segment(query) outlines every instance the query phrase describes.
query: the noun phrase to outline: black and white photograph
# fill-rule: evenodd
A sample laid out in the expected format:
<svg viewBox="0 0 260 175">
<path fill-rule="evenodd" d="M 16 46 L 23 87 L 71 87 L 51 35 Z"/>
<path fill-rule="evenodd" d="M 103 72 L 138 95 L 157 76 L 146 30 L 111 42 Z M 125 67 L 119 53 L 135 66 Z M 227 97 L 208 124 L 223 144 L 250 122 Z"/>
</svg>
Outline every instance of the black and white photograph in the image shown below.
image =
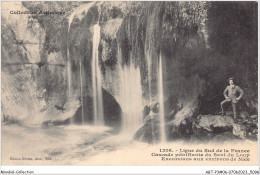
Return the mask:
<svg viewBox="0 0 260 175">
<path fill-rule="evenodd" d="M 258 1 L 18 1 L 1 1 L 1 155 L 2 165 L 180 165 L 258 165 Z"/>
</svg>

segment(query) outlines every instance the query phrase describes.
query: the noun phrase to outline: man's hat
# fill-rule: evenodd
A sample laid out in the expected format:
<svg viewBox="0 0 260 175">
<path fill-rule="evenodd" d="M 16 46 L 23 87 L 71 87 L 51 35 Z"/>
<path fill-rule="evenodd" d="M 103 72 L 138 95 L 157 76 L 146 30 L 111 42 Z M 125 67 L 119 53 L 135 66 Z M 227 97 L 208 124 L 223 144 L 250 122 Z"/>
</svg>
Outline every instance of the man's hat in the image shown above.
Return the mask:
<svg viewBox="0 0 260 175">
<path fill-rule="evenodd" d="M 235 78 L 231 77 L 227 80 L 229 82 L 231 80 L 235 80 L 233 79 Z"/>
</svg>

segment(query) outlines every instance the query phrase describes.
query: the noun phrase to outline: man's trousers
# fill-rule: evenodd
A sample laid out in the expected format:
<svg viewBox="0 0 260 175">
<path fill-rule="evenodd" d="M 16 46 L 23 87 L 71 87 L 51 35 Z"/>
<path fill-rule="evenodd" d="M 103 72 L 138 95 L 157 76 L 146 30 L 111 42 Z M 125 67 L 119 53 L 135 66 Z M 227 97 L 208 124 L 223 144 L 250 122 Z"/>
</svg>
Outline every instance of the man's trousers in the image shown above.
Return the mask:
<svg viewBox="0 0 260 175">
<path fill-rule="evenodd" d="M 238 117 L 237 116 L 236 105 L 236 103 L 233 103 L 232 100 L 227 100 L 227 99 L 223 101 L 222 100 L 221 105 L 222 113 L 224 113 L 224 110 L 223 105 L 229 102 L 230 104 L 231 102 L 233 110 L 234 118 Z"/>
</svg>

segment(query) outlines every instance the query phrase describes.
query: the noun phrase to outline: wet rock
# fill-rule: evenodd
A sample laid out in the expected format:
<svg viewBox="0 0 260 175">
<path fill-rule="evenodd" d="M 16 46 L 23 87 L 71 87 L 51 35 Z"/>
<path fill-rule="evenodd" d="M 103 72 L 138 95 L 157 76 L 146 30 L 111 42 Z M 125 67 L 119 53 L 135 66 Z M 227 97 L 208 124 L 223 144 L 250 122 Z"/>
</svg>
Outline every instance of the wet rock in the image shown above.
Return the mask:
<svg viewBox="0 0 260 175">
<path fill-rule="evenodd" d="M 70 118 L 69 118 L 65 120 L 49 120 L 42 123 L 42 127 L 44 128 L 52 126 L 55 126 L 68 125 L 71 123 L 70 120 Z"/>
<path fill-rule="evenodd" d="M 250 117 L 247 112 L 241 112 L 241 117 L 234 121 L 233 117 L 229 116 L 213 115 L 200 115 L 196 118 L 186 118 L 182 120 L 178 126 L 174 125 L 173 122 L 166 122 L 165 124 L 167 141 L 172 140 L 180 139 L 184 140 L 188 139 L 192 141 L 200 140 L 201 141 L 208 141 L 212 140 L 220 142 L 229 140 L 240 139 L 246 139 L 257 140 L 258 129 L 257 118 L 256 116 Z M 137 131 L 133 139 L 144 142 L 151 143 L 158 142 L 160 139 L 160 132 L 159 128 L 160 116 L 157 114 L 152 113 L 147 116 L 144 121 L 145 122 L 144 126 Z"/>
<path fill-rule="evenodd" d="M 259 118 L 258 117 L 258 115 L 251 115 L 250 118 L 255 119 Z"/>
<path fill-rule="evenodd" d="M 153 121 L 155 123 L 159 123 L 160 121 L 160 116 L 157 114 L 151 114 L 147 116 L 144 118 L 144 123 L 146 124 L 147 123 L 151 123 Z"/>
<path fill-rule="evenodd" d="M 159 126 L 154 124 L 151 122 L 152 123 L 148 123 L 142 126 L 135 134 L 133 138 L 135 140 L 148 143 L 154 143 L 159 141 L 160 139 L 160 133 Z"/>
<path fill-rule="evenodd" d="M 258 128 L 258 115 L 253 115 L 249 117 L 248 116 L 248 120 L 251 120 L 252 124 L 253 122 Z"/>
<path fill-rule="evenodd" d="M 215 127 L 221 128 L 228 127 L 232 128 L 234 123 L 234 122 L 233 118 L 229 116 L 213 115 L 203 115 L 205 116 L 200 116 L 201 118 L 199 120 L 197 125 L 200 127 L 209 131 L 213 131 L 213 128 L 217 128 Z"/>
<path fill-rule="evenodd" d="M 159 112 L 160 105 L 159 107 L 160 104 L 158 102 L 156 103 L 152 106 L 152 112 L 156 113 L 160 113 Z"/>
<path fill-rule="evenodd" d="M 236 118 L 236 122 L 233 126 L 233 134 L 239 138 L 244 139 L 257 140 L 258 138 L 258 120 L 257 115 L 249 116 L 250 115 L 241 114 L 245 116 L 237 119 Z"/>
<path fill-rule="evenodd" d="M 182 110 L 183 106 L 183 104 L 179 103 L 177 98 L 173 96 L 169 97 L 164 103 L 165 113 L 165 116 L 166 114 L 165 119 L 169 121 L 173 119 L 174 119 L 174 117 L 178 111 Z"/>
<path fill-rule="evenodd" d="M 238 137 L 242 139 L 245 139 L 246 137 L 246 127 L 244 125 L 240 124 L 239 124 L 234 123 L 233 128 L 233 134 Z"/>
<path fill-rule="evenodd" d="M 230 139 L 234 139 L 233 133 L 232 135 L 234 121 L 232 117 L 228 116 L 214 115 L 199 115 L 196 120 L 193 121 L 192 128 L 193 134 L 192 139 L 195 140 L 197 139 L 203 141 L 216 140 L 214 141 L 222 140 L 222 141 Z"/>
<path fill-rule="evenodd" d="M 119 128 L 121 127 L 121 113 L 122 113 L 121 109 L 119 105 L 116 101 L 114 97 L 105 90 L 103 88 L 103 99 L 104 117 L 104 121 L 106 126 L 109 126 Z M 83 99 L 83 109 L 82 111 L 82 106 L 80 106 L 73 117 L 73 121 L 77 124 L 82 124 L 82 114 L 84 115 L 83 120 L 84 118 L 84 122 L 89 123 L 91 123 L 90 124 L 94 122 L 93 105 L 93 98 L 89 96 L 85 96 Z"/>
<path fill-rule="evenodd" d="M 214 127 L 212 128 L 212 132 L 215 134 L 222 134 L 224 132 L 231 132 L 232 134 L 232 127 L 230 126 L 226 126 L 224 127 Z"/>
<path fill-rule="evenodd" d="M 3 119 L 2 123 L 5 125 L 23 125 L 23 121 L 20 120 L 14 117 L 7 115 L 3 115 Z"/>
<path fill-rule="evenodd" d="M 146 105 L 145 105 L 142 113 L 143 117 L 143 120 L 145 120 L 145 118 L 149 115 L 150 111 L 151 111 L 150 106 Z"/>
<path fill-rule="evenodd" d="M 245 120 L 245 119 L 249 117 L 249 113 L 246 111 L 242 111 L 239 116 L 243 119 Z"/>
<path fill-rule="evenodd" d="M 196 125 L 193 125 L 193 135 L 191 136 L 191 140 L 194 141 L 198 140 L 203 141 L 208 141 L 212 139 L 214 135 L 213 132 L 211 132 L 205 129 L 198 127 L 198 129 Z"/>
<path fill-rule="evenodd" d="M 183 104 L 179 103 L 176 97 L 169 97 L 168 99 L 164 101 L 164 109 L 165 117 L 164 115 L 165 121 L 169 121 L 173 119 L 177 112 L 181 110 L 183 108 Z M 145 105 L 143 111 L 143 120 L 146 120 L 146 117 L 149 115 L 154 114 L 158 114 L 160 109 L 160 104 L 161 103 L 157 102 L 151 105 L 152 106 Z"/>
<path fill-rule="evenodd" d="M 49 153 L 49 156 L 57 156 L 63 154 L 63 152 L 61 151 L 56 150 L 58 151 L 53 151 Z"/>
<path fill-rule="evenodd" d="M 258 124 L 253 122 L 249 122 L 251 123 L 244 123 L 244 125 L 246 129 L 245 128 L 246 132 L 246 137 L 249 139 L 253 140 L 257 140 L 258 138 Z"/>
<path fill-rule="evenodd" d="M 218 142 L 223 142 L 237 139 L 233 134 L 232 132 L 224 132 L 222 133 L 217 135 L 211 140 Z"/>
<path fill-rule="evenodd" d="M 167 128 L 167 132 L 168 134 L 167 135 L 170 141 L 171 140 L 175 140 L 180 138 L 180 136 L 178 132 L 178 126 L 173 125 L 169 125 Z"/>
<path fill-rule="evenodd" d="M 112 95 L 103 89 L 103 99 L 104 113 L 104 117 L 105 125 L 108 126 L 114 127 L 121 128 L 121 115 L 122 111 L 120 106 Z"/>
<path fill-rule="evenodd" d="M 158 119 L 158 115 L 154 114 L 155 115 L 149 115 L 149 120 L 147 120 L 143 126 L 136 132 L 133 138 L 136 140 L 148 143 L 155 143 L 160 141 L 160 124 Z M 189 119 L 185 118 L 187 119 L 182 120 L 182 121 L 179 126 L 175 126 L 174 124 L 168 123 L 165 124 L 166 136 L 167 140 L 169 141 L 179 139 L 188 139 L 191 137 L 192 133 L 192 124 Z"/>
<path fill-rule="evenodd" d="M 189 139 L 191 137 L 192 133 L 192 125 L 191 121 L 187 118 L 185 118 L 185 119 L 181 121 L 180 125 L 178 127 L 177 132 L 180 137 L 180 138 Z"/>
</svg>

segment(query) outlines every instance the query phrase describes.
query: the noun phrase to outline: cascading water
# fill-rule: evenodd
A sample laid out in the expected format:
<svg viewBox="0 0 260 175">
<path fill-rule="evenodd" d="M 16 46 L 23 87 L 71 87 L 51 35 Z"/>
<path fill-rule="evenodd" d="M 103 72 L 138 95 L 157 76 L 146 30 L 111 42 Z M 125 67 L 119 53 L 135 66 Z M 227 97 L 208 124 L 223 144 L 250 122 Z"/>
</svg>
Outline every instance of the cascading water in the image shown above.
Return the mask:
<svg viewBox="0 0 260 175">
<path fill-rule="evenodd" d="M 76 12 L 75 10 L 70 16 L 68 20 L 68 32 L 70 29 L 70 27 L 75 15 L 75 11 Z"/>
<path fill-rule="evenodd" d="M 159 75 L 158 80 L 159 80 L 158 83 L 158 87 L 159 95 L 158 93 L 159 101 L 159 105 L 160 121 L 160 141 L 162 142 L 166 142 L 166 136 L 164 116 L 164 95 L 163 86 L 164 88 L 163 83 L 163 72 L 162 57 L 160 52 L 159 61 L 159 72 L 158 77 Z"/>
<path fill-rule="evenodd" d="M 93 94 L 94 120 L 94 124 L 97 125 L 104 125 L 104 120 L 103 103 L 103 99 L 101 81 L 101 72 L 99 66 L 98 48 L 100 41 L 100 26 L 97 24 L 93 26 L 93 42 L 92 61 L 92 84 Z"/>
<path fill-rule="evenodd" d="M 72 83 L 71 80 L 71 66 L 70 61 L 68 56 L 67 59 L 68 57 L 67 62 L 67 87 L 68 91 L 67 89 L 67 95 L 68 99 L 70 99 L 72 95 L 72 93 L 71 86 L 72 88 L 71 83 Z"/>
<path fill-rule="evenodd" d="M 119 102 L 122 110 L 123 126 L 123 131 L 132 134 L 141 126 L 142 122 L 142 110 L 143 106 L 142 99 L 142 95 L 141 80 L 140 71 L 139 67 L 135 67 L 134 63 L 131 60 L 129 66 L 120 64 L 122 60 L 121 55 L 121 51 L 119 47 L 118 51 L 119 63 L 119 75 L 120 79 L 119 98 Z"/>
<path fill-rule="evenodd" d="M 149 105 L 151 108 L 152 102 L 152 86 L 151 88 L 152 80 L 152 74 L 151 76 L 152 68 L 152 62 L 151 58 L 150 53 L 145 54 L 147 55 L 147 64 L 148 68 L 147 66 L 148 72 L 148 79 L 149 95 Z M 153 139 L 151 140 L 154 140 L 154 131 L 153 133 L 154 128 L 154 124 L 153 120 L 151 120 L 152 124 L 151 122 L 152 132 L 152 137 Z"/>
<path fill-rule="evenodd" d="M 81 107 L 82 111 L 81 110 L 82 114 L 82 126 L 84 123 L 84 107 L 83 109 L 84 105 L 84 103 L 83 96 L 84 98 L 83 93 L 83 69 L 82 71 L 83 68 L 81 60 L 80 62 L 80 89 L 81 97 L 81 101 L 82 109 Z"/>
<path fill-rule="evenodd" d="M 69 44 L 67 44 L 67 73 L 68 83 L 67 81 L 68 85 L 68 96 L 69 98 L 72 94 L 71 93 L 71 65 L 69 57 Z M 75 12 L 73 12 L 70 16 L 68 22 L 68 37 L 69 35 L 70 27 L 75 15 Z"/>
<path fill-rule="evenodd" d="M 69 56 L 69 43 L 67 43 L 67 67 L 66 65 L 67 69 L 67 94 L 68 104 L 68 108 L 70 108 L 70 101 L 72 96 L 72 92 L 71 87 L 72 89 L 71 73 L 71 64 Z M 69 22 L 68 27 L 67 36 L 69 39 L 69 35 L 70 27 L 71 23 L 74 17 L 74 12 L 70 15 L 69 19 L 68 24 Z M 73 121 L 73 117 L 72 116 L 70 120 L 71 122 L 71 123 L 75 122 Z"/>
<path fill-rule="evenodd" d="M 80 6 L 74 10 L 68 18 L 68 42 L 69 40 L 69 34 L 71 27 L 71 25 L 75 17 L 80 20 L 85 16 L 83 14 L 87 13 L 90 8 L 91 7 L 96 3 L 94 2 L 89 2 L 84 5 Z M 72 78 L 70 54 L 69 51 L 69 44 L 67 44 L 67 88 L 68 106 L 70 109 L 70 103 L 72 99 L 74 94 L 73 95 L 72 83 L 73 83 L 71 78 Z M 80 89 L 81 105 L 84 106 L 83 95 L 83 71 L 82 60 L 80 62 Z M 84 124 L 84 110 L 82 107 L 82 124 Z M 71 122 L 73 123 L 73 118 L 71 118 Z"/>
</svg>

